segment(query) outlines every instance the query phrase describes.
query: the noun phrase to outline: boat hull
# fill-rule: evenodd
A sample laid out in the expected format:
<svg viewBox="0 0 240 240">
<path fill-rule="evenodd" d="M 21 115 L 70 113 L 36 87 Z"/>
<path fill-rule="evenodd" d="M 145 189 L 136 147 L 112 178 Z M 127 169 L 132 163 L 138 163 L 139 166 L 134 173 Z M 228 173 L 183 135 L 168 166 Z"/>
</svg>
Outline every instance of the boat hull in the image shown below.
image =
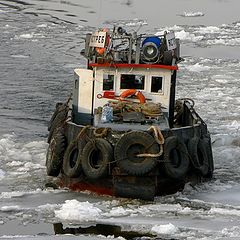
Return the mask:
<svg viewBox="0 0 240 240">
<path fill-rule="evenodd" d="M 164 157 L 166 149 L 164 148 L 163 155 L 157 159 L 157 163 L 151 170 L 146 173 L 138 175 L 131 174 L 120 168 L 114 157 L 108 165 L 107 172 L 102 176 L 93 179 L 86 176 L 83 169 L 81 168 L 77 177 L 75 176 L 72 177 L 65 173 L 64 169 L 64 162 L 59 174 L 52 180 L 61 188 L 66 187 L 74 191 L 90 191 L 98 194 L 109 195 L 118 197 L 137 198 L 147 200 L 153 200 L 155 196 L 169 194 L 182 190 L 187 182 L 191 182 L 194 185 L 212 177 L 213 168 L 212 155 L 212 151 L 206 151 L 209 160 L 208 173 L 204 175 L 197 169 L 194 166 L 190 158 L 188 169 L 184 175 L 179 177 L 170 176 L 166 172 L 164 165 L 165 158 Z M 66 154 L 66 150 L 73 141 L 82 141 L 84 138 L 84 144 L 80 147 L 84 149 L 87 143 L 97 139 L 102 138 L 110 144 L 114 152 L 119 139 L 129 131 L 121 131 L 110 129 L 101 136 L 97 135 L 96 139 L 96 128 L 92 126 L 77 125 L 71 121 L 66 121 L 60 128 L 65 139 L 65 148 L 62 155 L 63 163 Z M 169 138 L 175 137 L 181 141 L 183 145 L 188 146 L 189 141 L 194 138 L 205 139 L 206 144 L 205 147 L 211 150 L 211 140 L 206 125 L 203 121 L 193 126 L 177 127 L 175 128 L 162 130 L 161 132 L 165 140 Z M 79 152 L 79 156 L 83 153 Z M 59 132 L 59 127 L 57 128 Z M 101 128 L 101 133 L 103 132 Z"/>
</svg>

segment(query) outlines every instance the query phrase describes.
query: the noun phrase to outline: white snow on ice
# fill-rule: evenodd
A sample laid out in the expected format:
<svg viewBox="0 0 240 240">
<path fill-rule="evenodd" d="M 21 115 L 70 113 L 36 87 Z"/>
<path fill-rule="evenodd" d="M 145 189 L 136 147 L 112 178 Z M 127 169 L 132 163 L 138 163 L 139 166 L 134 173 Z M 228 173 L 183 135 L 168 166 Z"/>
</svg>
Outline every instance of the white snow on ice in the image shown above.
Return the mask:
<svg viewBox="0 0 240 240">
<path fill-rule="evenodd" d="M 201 36 L 196 36 L 195 34 L 184 31 L 186 30 L 182 30 L 179 32 L 175 32 L 175 37 L 181 39 L 179 40 L 184 40 L 188 41 L 197 42 L 203 39 L 205 37 Z"/>
<path fill-rule="evenodd" d="M 55 216 L 60 219 L 85 222 L 93 221 L 100 217 L 100 215 L 102 212 L 99 208 L 95 207 L 92 203 L 86 202 L 80 202 L 74 199 L 72 200 L 66 200 L 59 210 L 55 210 Z"/>
<path fill-rule="evenodd" d="M 178 232 L 178 228 L 173 225 L 174 224 L 168 223 L 170 224 L 159 225 L 155 225 L 151 228 L 151 232 L 153 233 L 162 234 L 166 234 L 170 235 L 171 234 L 176 234 L 174 233 Z"/>
</svg>

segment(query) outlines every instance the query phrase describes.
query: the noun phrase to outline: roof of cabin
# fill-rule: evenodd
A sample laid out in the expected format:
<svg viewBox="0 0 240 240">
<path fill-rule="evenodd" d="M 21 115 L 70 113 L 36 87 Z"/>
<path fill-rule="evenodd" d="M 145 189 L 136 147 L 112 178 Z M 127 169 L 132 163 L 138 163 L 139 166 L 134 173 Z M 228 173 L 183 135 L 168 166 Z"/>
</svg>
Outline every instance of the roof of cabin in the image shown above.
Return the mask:
<svg viewBox="0 0 240 240">
<path fill-rule="evenodd" d="M 119 63 L 89 63 L 89 67 L 98 67 L 109 68 L 109 67 L 116 68 L 148 68 L 156 68 L 172 70 L 178 70 L 178 66 L 176 65 L 172 66 L 168 65 L 152 64 L 137 64 Z"/>
</svg>

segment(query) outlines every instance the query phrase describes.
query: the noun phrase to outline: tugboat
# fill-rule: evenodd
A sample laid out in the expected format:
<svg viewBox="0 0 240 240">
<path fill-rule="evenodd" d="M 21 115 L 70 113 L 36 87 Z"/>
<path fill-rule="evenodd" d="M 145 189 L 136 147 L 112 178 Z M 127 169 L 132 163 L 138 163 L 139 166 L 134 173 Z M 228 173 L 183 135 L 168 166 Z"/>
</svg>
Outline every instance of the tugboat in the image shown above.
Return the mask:
<svg viewBox="0 0 240 240">
<path fill-rule="evenodd" d="M 86 35 L 85 48 L 80 52 L 88 60 L 86 69 L 74 69 L 73 93 L 65 103 L 57 103 L 55 111 L 49 123 L 48 147 L 46 159 L 46 167 L 48 176 L 52 176 L 57 185 L 77 191 L 87 190 L 102 194 L 106 194 L 121 197 L 136 198 L 148 200 L 153 200 L 155 196 L 172 193 L 182 190 L 187 182 L 195 184 L 211 178 L 214 170 L 210 135 L 206 124 L 194 109 L 194 101 L 186 98 L 175 100 L 176 77 L 178 69 L 177 64 L 183 60 L 180 56 L 180 44 L 173 31 L 166 31 L 160 36 L 133 33 L 129 33 L 121 27 L 114 27 L 112 31 L 105 28 Z"/>
</svg>

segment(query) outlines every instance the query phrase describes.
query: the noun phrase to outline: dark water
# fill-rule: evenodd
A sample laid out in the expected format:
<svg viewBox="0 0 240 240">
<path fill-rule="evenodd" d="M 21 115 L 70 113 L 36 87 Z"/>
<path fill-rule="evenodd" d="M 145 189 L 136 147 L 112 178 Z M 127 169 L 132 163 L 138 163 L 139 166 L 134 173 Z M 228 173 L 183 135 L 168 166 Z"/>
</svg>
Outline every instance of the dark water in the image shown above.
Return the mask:
<svg viewBox="0 0 240 240">
<path fill-rule="evenodd" d="M 240 32 L 239 1 L 235 0 L 190 1 L 186 0 L 162 1 L 111 0 L 79 1 L 75 0 L 63 1 L 58 0 L 50 1 L 10 1 L 0 0 L 0 157 L 0 239 L 12 235 L 25 239 L 38 238 L 53 239 L 54 230 L 52 224 L 61 221 L 67 225 L 72 222 L 82 225 L 101 224 L 115 224 L 144 234 L 151 233 L 163 238 L 190 239 L 217 239 L 240 238 L 239 218 L 240 214 L 239 176 L 240 146 L 240 92 L 239 88 L 240 74 Z M 182 43 L 182 54 L 186 60 L 180 66 L 177 89 L 179 97 L 190 97 L 195 100 L 197 110 L 207 123 L 212 134 L 214 158 L 216 168 L 213 180 L 194 189 L 190 185 L 181 193 L 156 199 L 153 203 L 95 196 L 84 193 L 70 193 L 66 191 L 51 191 L 43 188 L 47 178 L 45 172 L 45 161 L 47 125 L 56 103 L 63 101 L 69 96 L 72 86 L 73 68 L 85 66 L 85 60 L 78 54 L 83 47 L 84 34 L 100 26 L 111 26 L 119 23 L 129 30 L 136 30 L 154 33 L 162 31 L 166 28 L 175 30 Z M 74 206 L 81 212 L 81 206 L 77 207 L 80 202 L 87 209 L 89 218 L 79 219 L 79 215 L 75 216 L 73 210 Z M 65 209 L 67 215 L 56 211 Z M 85 239 L 82 234 L 80 239 Z"/>
</svg>

